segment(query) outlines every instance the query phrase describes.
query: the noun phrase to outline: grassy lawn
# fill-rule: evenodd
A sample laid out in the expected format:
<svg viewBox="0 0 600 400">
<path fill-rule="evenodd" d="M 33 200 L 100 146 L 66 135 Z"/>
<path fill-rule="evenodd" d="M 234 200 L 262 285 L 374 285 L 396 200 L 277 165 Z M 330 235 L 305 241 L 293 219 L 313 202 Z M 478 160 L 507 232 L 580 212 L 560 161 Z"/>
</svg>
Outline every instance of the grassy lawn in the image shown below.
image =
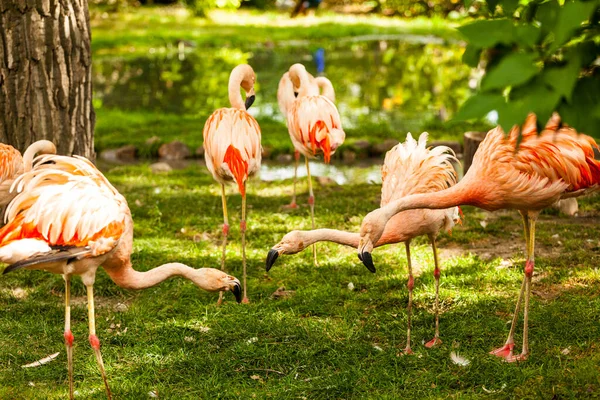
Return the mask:
<svg viewBox="0 0 600 400">
<path fill-rule="evenodd" d="M 215 306 L 217 295 L 202 292 L 183 279 L 172 279 L 156 287 L 138 292 L 120 289 L 100 270 L 96 283 L 98 330 L 109 378 L 116 399 L 149 398 L 150 391 L 162 398 L 275 398 L 279 399 L 314 398 L 587 398 L 600 395 L 600 296 L 600 273 L 597 266 L 600 253 L 600 196 L 582 200 L 579 218 L 566 218 L 551 211 L 541 216 L 537 231 L 537 255 L 530 317 L 530 360 L 520 364 L 507 364 L 487 353 L 505 340 L 522 275 L 524 239 L 517 212 L 488 214 L 472 208 L 465 208 L 466 223 L 449 236 L 442 234 L 441 328 L 442 346 L 428 350 L 421 343 L 432 338 L 434 288 L 432 254 L 423 237 L 415 242 L 413 254 L 416 271 L 413 357 L 399 355 L 405 344 L 406 314 L 406 262 L 402 245 L 390 246 L 373 252 L 378 274 L 371 274 L 358 261 L 354 250 L 330 244 L 319 244 L 321 266 L 313 267 L 309 250 L 295 256 L 282 256 L 268 275 L 263 271 L 266 252 L 290 229 L 309 229 L 308 207 L 284 212 L 291 190 L 291 181 L 276 183 L 253 181 L 249 190 L 249 280 L 251 305 L 237 305 L 230 294 L 224 307 Z M 151 174 L 147 165 L 115 168 L 106 175 L 128 199 L 135 221 L 134 267 L 142 271 L 175 259 L 195 267 L 218 267 L 222 208 L 218 189 L 204 168 L 191 168 L 158 175 Z M 67 395 L 67 369 L 62 337 L 64 284 L 61 277 L 42 272 L 22 271 L 4 276 L 0 285 L 0 346 L 0 399 L 64 399 Z M 357 231 L 362 217 L 377 205 L 379 188 L 373 185 L 323 186 L 316 183 L 317 225 Z M 75 385 L 81 399 L 105 399 L 103 387 L 87 337 L 87 320 L 84 285 L 74 280 L 73 330 L 75 335 Z M 230 196 L 231 240 L 228 249 L 228 269 L 241 279 L 239 228 L 240 197 Z M 43 367 L 24 369 L 20 366 L 60 351 L 58 358 Z M 452 350 L 472 361 L 468 367 L 455 366 L 449 359 Z M 270 296 L 280 286 L 295 291 L 291 297 L 276 300 Z M 302 181 L 299 202 L 306 203 L 306 183 Z"/>
<path fill-rule="evenodd" d="M 214 11 L 209 20 L 194 17 L 184 7 L 147 7 L 131 8 L 114 13 L 105 13 L 100 9 L 91 8 L 93 38 L 92 45 L 95 56 L 136 55 L 147 53 L 151 48 L 155 51 L 175 51 L 180 40 L 190 41 L 201 47 L 243 46 L 248 47 L 267 45 L 284 45 L 288 42 L 303 40 L 318 46 L 320 41 L 326 41 L 343 37 L 374 35 L 434 35 L 455 41 L 460 36 L 454 29 L 458 24 L 439 18 L 420 18 L 409 20 L 376 16 L 359 16 L 326 14 L 316 17 L 290 19 L 287 14 L 239 10 L 234 13 L 225 11 Z"/>
</svg>

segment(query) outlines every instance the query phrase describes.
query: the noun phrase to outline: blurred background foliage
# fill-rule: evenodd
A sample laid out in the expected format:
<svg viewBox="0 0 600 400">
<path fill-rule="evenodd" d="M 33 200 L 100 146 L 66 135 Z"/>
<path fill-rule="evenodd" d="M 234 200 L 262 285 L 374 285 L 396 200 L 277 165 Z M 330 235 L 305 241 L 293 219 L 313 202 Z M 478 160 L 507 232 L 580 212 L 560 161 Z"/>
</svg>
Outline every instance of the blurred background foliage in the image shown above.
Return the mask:
<svg viewBox="0 0 600 400">
<path fill-rule="evenodd" d="M 600 127 L 600 9 L 600 1 L 516 0 L 478 0 L 467 4 L 480 19 L 464 24 L 459 30 L 468 43 L 463 59 L 468 66 L 484 68 L 485 74 L 480 83 L 478 92 L 466 102 L 456 116 L 457 120 L 483 117 L 494 109 L 498 114 L 498 122 L 506 131 L 515 124 L 521 123 L 529 112 L 538 114 L 538 123 L 545 123 L 553 111 L 558 111 L 564 121 L 579 131 L 594 135 Z"/>
</svg>

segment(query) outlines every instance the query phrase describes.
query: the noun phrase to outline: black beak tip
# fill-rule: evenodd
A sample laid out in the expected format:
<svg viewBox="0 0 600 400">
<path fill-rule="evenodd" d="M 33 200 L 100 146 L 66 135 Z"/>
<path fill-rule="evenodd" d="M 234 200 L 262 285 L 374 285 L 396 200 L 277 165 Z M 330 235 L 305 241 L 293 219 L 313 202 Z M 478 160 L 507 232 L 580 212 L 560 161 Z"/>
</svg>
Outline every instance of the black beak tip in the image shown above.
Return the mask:
<svg viewBox="0 0 600 400">
<path fill-rule="evenodd" d="M 271 268 L 277 259 L 279 255 L 278 251 L 274 249 L 270 249 L 272 250 L 269 250 L 266 261 L 266 271 L 269 272 Z"/>
<path fill-rule="evenodd" d="M 299 93 L 298 92 L 294 92 L 294 97 L 297 98 Z"/>
<path fill-rule="evenodd" d="M 371 254 L 372 253 L 364 252 L 363 251 L 361 260 L 368 270 L 373 273 L 376 273 L 376 269 L 373 263 L 373 262 Z"/>
<path fill-rule="evenodd" d="M 255 95 L 250 95 L 252 96 L 247 97 L 245 101 L 245 107 L 247 111 L 250 107 L 251 107 L 255 100 Z"/>
<path fill-rule="evenodd" d="M 231 290 L 235 297 L 237 303 L 241 303 L 242 299 L 242 294 L 240 285 L 237 283 L 236 283 Z"/>
</svg>

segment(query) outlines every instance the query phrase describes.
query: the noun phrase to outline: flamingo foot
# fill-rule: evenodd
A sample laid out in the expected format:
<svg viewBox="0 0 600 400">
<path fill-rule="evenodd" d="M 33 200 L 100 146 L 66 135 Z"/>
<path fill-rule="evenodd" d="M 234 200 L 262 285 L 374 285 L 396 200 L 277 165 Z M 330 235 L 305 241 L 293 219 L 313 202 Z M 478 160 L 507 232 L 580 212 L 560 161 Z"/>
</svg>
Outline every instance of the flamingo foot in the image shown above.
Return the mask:
<svg viewBox="0 0 600 400">
<path fill-rule="evenodd" d="M 425 347 L 430 348 L 431 348 L 438 345 L 442 344 L 441 338 L 440 340 L 439 337 L 434 337 L 434 338 L 426 343 L 425 342 Z"/>
<path fill-rule="evenodd" d="M 511 355 L 504 358 L 504 361 L 507 362 L 511 363 L 514 362 L 519 362 L 526 361 L 528 357 L 528 354 L 524 353 L 521 353 L 521 354 L 514 356 L 511 353 Z"/>
<path fill-rule="evenodd" d="M 405 355 L 412 355 L 415 353 L 412 350 L 410 346 L 407 346 L 403 351 Z"/>
<path fill-rule="evenodd" d="M 294 209 L 298 208 L 298 206 L 296 202 L 294 201 L 290 203 L 291 204 L 285 205 L 282 207 L 285 209 Z"/>
<path fill-rule="evenodd" d="M 245 304 L 249 304 L 250 302 L 250 300 L 246 297 L 245 296 L 242 300 L 242 303 Z"/>
<path fill-rule="evenodd" d="M 513 354 L 514 343 L 506 343 L 505 345 L 501 347 L 490 352 L 489 354 L 507 359 L 513 357 L 512 352 Z"/>
</svg>

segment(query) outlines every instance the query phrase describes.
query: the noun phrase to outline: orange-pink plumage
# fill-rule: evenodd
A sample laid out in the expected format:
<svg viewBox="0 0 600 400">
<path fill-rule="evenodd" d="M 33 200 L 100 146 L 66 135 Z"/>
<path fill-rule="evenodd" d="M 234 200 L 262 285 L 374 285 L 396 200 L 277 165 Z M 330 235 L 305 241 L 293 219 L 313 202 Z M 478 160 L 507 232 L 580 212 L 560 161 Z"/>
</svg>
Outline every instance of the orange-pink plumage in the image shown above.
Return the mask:
<svg viewBox="0 0 600 400">
<path fill-rule="evenodd" d="M 578 133 L 572 128 L 560 125 L 560 117 L 555 113 L 542 132 L 538 136 L 535 115 L 529 115 L 521 130 L 515 126 L 507 136 L 498 127 L 490 131 L 479 147 L 469 170 L 457 185 L 435 193 L 409 195 L 391 202 L 385 206 L 368 214 L 362 222 L 358 253 L 369 268 L 373 268 L 370 252 L 383 234 L 383 225 L 400 212 L 413 209 L 442 209 L 459 205 L 472 205 L 491 211 L 503 208 L 516 209 L 522 214 L 526 233 L 527 254 L 522 285 L 508 338 L 504 346 L 491 353 L 510 361 L 524 360 L 529 356 L 528 333 L 529 301 L 534 264 L 535 223 L 540 211 L 562 199 L 585 194 L 600 189 L 600 161 L 593 159 L 593 150 L 598 146 L 591 137 Z M 523 297 L 525 297 L 523 339 L 523 348 L 521 355 L 513 356 L 514 335 L 518 314 Z"/>
</svg>

